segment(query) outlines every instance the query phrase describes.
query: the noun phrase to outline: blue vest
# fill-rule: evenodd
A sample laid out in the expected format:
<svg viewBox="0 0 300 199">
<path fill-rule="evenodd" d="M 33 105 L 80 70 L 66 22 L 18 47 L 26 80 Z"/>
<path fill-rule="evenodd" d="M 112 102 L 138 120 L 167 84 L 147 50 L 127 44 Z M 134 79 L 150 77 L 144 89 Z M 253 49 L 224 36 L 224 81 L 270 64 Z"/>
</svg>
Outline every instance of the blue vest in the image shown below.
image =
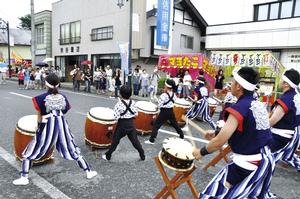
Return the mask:
<svg viewBox="0 0 300 199">
<path fill-rule="evenodd" d="M 296 93 L 295 89 L 291 89 L 287 91 L 281 96 L 281 97 L 276 100 L 272 106 L 273 109 L 276 105 L 280 105 L 283 109 L 285 112 L 285 114 L 281 120 L 277 122 L 274 126 L 274 128 L 283 129 L 294 130 L 296 126 L 300 125 L 300 116 L 296 114 L 297 109 L 294 101 L 294 97 L 295 97 L 297 93 Z"/>
<path fill-rule="evenodd" d="M 256 154 L 260 153 L 260 149 L 269 144 L 272 138 L 270 128 L 268 114 L 266 109 L 263 104 L 258 104 L 261 106 L 255 106 L 254 104 L 260 103 L 254 99 L 253 96 L 243 95 L 238 99 L 237 103 L 225 109 L 225 118 L 227 119 L 230 113 L 237 119 L 239 123 L 237 128 L 231 137 L 228 142 L 233 152 L 236 153 L 246 155 Z M 263 128 L 260 127 L 263 126 Z"/>
</svg>

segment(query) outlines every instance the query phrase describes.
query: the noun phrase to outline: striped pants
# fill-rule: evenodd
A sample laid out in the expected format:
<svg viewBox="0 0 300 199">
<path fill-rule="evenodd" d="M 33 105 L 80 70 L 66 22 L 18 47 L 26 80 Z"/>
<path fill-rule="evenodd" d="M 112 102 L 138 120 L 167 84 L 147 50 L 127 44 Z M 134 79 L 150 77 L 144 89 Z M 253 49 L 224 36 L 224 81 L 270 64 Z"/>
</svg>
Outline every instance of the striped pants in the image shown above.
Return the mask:
<svg viewBox="0 0 300 199">
<path fill-rule="evenodd" d="M 299 172 L 300 170 L 300 156 L 296 154 L 295 153 L 299 146 L 300 142 L 300 126 L 299 126 L 295 128 L 295 131 L 293 136 L 291 140 L 286 146 L 279 150 L 274 152 L 273 155 L 276 162 L 276 163 L 281 160 L 291 165 L 297 169 Z"/>
<path fill-rule="evenodd" d="M 52 111 L 49 115 L 47 122 L 40 125 L 36 133 L 36 135 L 33 139 L 28 145 L 25 149 L 22 154 L 23 159 L 22 160 L 22 168 L 21 175 L 25 177 L 28 173 L 32 163 L 32 160 L 38 160 L 44 156 L 55 144 L 56 148 L 60 154 L 64 159 L 71 160 L 76 160 L 80 168 L 84 170 L 91 170 L 88 164 L 80 154 L 80 150 L 75 143 L 73 136 L 70 131 L 69 127 L 61 111 Z"/>
<path fill-rule="evenodd" d="M 272 155 L 270 149 L 267 147 L 263 147 L 265 148 L 261 149 L 262 159 L 258 167 L 253 171 L 241 182 L 235 185 L 233 185 L 229 190 L 225 185 L 227 179 L 228 171 L 228 165 L 223 168 L 212 180 L 202 193 L 201 192 L 198 199 L 212 199 L 210 198 L 219 199 L 228 199 L 261 198 L 269 198 L 267 194 L 271 181 L 272 174 L 274 170 L 275 166 L 275 162 Z M 233 162 L 229 164 L 234 164 Z"/>
<path fill-rule="evenodd" d="M 187 112 L 186 117 L 193 120 L 195 118 L 198 116 L 200 116 L 202 119 L 203 120 L 209 123 L 211 127 L 215 130 L 217 126 L 216 125 L 216 124 L 212 119 L 209 114 L 209 108 L 207 100 L 204 98 L 201 99 L 195 103 L 193 105 L 189 111 Z"/>
</svg>

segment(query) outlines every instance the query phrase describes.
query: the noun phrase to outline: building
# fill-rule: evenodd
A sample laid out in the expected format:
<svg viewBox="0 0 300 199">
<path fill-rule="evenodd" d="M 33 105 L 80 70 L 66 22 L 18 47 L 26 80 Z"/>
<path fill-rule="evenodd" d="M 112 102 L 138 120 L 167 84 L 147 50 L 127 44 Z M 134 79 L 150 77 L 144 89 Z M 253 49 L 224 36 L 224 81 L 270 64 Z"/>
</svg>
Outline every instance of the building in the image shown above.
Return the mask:
<svg viewBox="0 0 300 199">
<path fill-rule="evenodd" d="M 56 65 L 60 66 L 64 76 L 70 81 L 69 72 L 72 70 L 75 64 L 80 66 L 82 61 L 90 59 L 93 63 L 93 70 L 97 67 L 109 65 L 113 67 L 121 67 L 119 44 L 128 42 L 129 38 L 129 2 L 124 2 L 124 6 L 118 7 L 117 2 L 104 0 L 92 0 L 88 1 L 82 0 L 62 0 L 52 4 L 52 50 Z M 132 59 L 136 61 L 139 57 L 140 49 L 144 48 L 145 44 L 146 4 L 146 0 L 133 0 L 133 13 L 135 20 L 134 25 L 139 31 L 132 31 Z"/>
<path fill-rule="evenodd" d="M 206 49 L 212 51 L 245 51 L 243 50 L 259 51 L 266 50 L 271 51 L 275 58 L 277 58 L 285 68 L 294 68 L 300 71 L 300 0 L 282 0 L 278 1 L 262 0 L 256 0 L 250 1 L 244 0 L 239 2 L 244 5 L 243 10 L 245 10 L 242 15 L 234 17 L 238 20 L 242 19 L 245 21 L 216 25 L 208 26 L 206 32 Z M 227 2 L 230 3 L 234 3 L 233 0 Z M 235 11 L 230 14 L 234 15 Z"/>
<path fill-rule="evenodd" d="M 156 45 L 156 31 L 157 9 L 155 8 L 147 12 L 146 32 L 147 34 L 146 40 L 146 44 L 145 48 L 141 50 L 140 57 L 146 59 L 145 62 L 151 60 L 157 64 L 158 56 L 161 54 L 178 54 L 197 53 L 204 52 L 205 45 L 204 40 L 206 31 L 207 23 L 194 6 L 190 0 L 183 0 L 181 1 L 175 1 L 173 8 L 171 33 L 171 37 L 169 49 L 164 48 L 160 46 Z"/>
<path fill-rule="evenodd" d="M 10 29 L 10 49 L 11 65 L 19 65 L 24 64 L 23 61 L 26 61 L 31 60 L 31 49 L 30 51 L 31 45 L 31 31 L 29 30 L 17 29 Z M 0 62 L 8 62 L 8 49 L 7 32 L 1 31 L 0 32 Z"/>
<path fill-rule="evenodd" d="M 45 58 L 49 58 L 52 57 L 52 34 L 51 30 L 52 12 L 48 10 L 43 10 L 45 11 L 39 12 L 34 14 L 35 18 L 34 20 L 35 26 L 35 39 L 36 43 L 35 52 L 35 62 L 37 63 L 42 62 Z"/>
</svg>

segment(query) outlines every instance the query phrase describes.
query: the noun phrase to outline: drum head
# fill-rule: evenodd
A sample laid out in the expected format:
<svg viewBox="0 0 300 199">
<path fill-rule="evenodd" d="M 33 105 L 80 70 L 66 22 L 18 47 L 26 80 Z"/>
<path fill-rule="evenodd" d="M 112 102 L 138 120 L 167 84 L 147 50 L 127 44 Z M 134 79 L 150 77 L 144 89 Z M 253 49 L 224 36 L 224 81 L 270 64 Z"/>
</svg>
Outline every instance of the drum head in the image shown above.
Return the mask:
<svg viewBox="0 0 300 199">
<path fill-rule="evenodd" d="M 139 110 L 147 112 L 157 112 L 158 110 L 157 104 L 156 106 L 154 103 L 145 101 L 139 101 L 135 103 L 135 105 Z"/>
<path fill-rule="evenodd" d="M 185 108 L 189 108 L 191 106 L 190 102 L 182 98 L 177 98 L 175 102 L 176 107 L 177 106 L 181 106 Z"/>
<path fill-rule="evenodd" d="M 99 120 L 106 121 L 113 121 L 115 120 L 114 115 L 114 111 L 112 109 L 104 107 L 94 107 L 90 109 L 89 114 L 90 115 L 94 118 Z"/>
<path fill-rule="evenodd" d="M 17 123 L 17 128 L 18 128 L 22 131 L 29 133 L 33 133 L 34 134 L 37 128 L 37 115 L 29 115 L 25 116 L 19 119 Z"/>
<path fill-rule="evenodd" d="M 175 137 L 171 138 L 168 138 L 163 141 L 163 148 L 170 154 L 179 159 L 186 160 L 194 160 L 194 157 L 192 153 L 193 151 L 193 147 L 191 143 L 185 140 Z"/>
<path fill-rule="evenodd" d="M 209 105 L 216 106 L 217 106 L 218 102 L 214 99 L 209 97 L 208 100 Z"/>
</svg>

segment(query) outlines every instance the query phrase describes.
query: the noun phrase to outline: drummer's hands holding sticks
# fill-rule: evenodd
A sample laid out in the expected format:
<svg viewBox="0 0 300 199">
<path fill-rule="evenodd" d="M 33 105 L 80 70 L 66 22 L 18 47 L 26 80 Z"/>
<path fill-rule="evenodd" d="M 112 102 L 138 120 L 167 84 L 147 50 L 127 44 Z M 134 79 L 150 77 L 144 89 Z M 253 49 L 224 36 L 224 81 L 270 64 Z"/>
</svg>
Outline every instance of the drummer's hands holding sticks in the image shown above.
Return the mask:
<svg viewBox="0 0 300 199">
<path fill-rule="evenodd" d="M 201 160 L 202 158 L 202 156 L 200 152 L 200 149 L 196 148 L 195 147 L 192 153 L 196 160 Z"/>
<path fill-rule="evenodd" d="M 205 135 L 204 136 L 206 140 L 212 140 L 216 135 L 214 130 L 207 130 L 206 132 L 205 130 Z"/>
</svg>

